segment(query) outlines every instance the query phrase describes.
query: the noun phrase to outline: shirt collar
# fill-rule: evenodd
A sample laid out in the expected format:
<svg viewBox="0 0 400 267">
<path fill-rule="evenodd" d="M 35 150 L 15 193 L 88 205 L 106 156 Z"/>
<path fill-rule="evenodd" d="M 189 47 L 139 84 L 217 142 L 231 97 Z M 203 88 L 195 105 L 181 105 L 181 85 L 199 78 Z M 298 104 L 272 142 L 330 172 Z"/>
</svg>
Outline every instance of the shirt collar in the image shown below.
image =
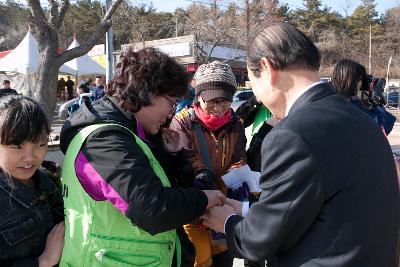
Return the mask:
<svg viewBox="0 0 400 267">
<path fill-rule="evenodd" d="M 324 83 L 324 81 L 319 81 L 312 84 L 307 87 L 302 89 L 297 92 L 296 93 L 293 98 L 289 101 L 286 107 L 285 113 L 285 117 L 287 116 L 291 108 L 296 101 L 298 99 L 308 90 L 313 87 L 319 84 Z"/>
</svg>

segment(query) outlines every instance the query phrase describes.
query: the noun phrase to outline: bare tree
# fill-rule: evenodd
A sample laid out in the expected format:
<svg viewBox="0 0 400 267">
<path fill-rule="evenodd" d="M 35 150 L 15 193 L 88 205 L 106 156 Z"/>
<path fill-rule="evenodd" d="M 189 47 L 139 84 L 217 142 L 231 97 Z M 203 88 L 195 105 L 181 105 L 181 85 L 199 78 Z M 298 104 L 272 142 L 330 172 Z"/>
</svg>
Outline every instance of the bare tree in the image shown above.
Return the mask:
<svg viewBox="0 0 400 267">
<path fill-rule="evenodd" d="M 34 97 L 43 105 L 51 121 L 56 105 L 56 99 L 57 77 L 59 68 L 66 62 L 85 54 L 95 45 L 101 40 L 111 25 L 111 17 L 120 4 L 122 0 L 117 0 L 112 4 L 95 30 L 89 39 L 82 43 L 79 47 L 57 54 L 58 43 L 59 39 L 59 31 L 66 13 L 70 4 L 68 0 L 48 0 L 48 9 L 43 8 L 39 0 L 27 0 L 30 11 L 29 21 L 34 27 L 39 46 L 40 58 L 38 69 L 37 78 L 36 91 Z"/>
<path fill-rule="evenodd" d="M 185 24 L 185 33 L 194 35 L 195 45 L 194 43 L 197 61 L 200 63 L 206 63 L 209 61 L 214 50 L 217 46 L 221 46 L 229 44 L 235 29 L 235 22 L 233 17 L 228 15 L 228 11 L 220 9 L 219 4 L 217 0 L 213 0 L 203 4 L 193 4 L 187 9 Z"/>
<path fill-rule="evenodd" d="M 241 15 L 242 16 L 238 16 L 238 24 L 236 36 L 238 36 L 237 41 L 241 48 L 245 47 L 245 46 L 249 39 L 255 31 L 264 27 L 262 26 L 271 21 L 283 19 L 279 17 L 279 0 L 241 0 L 242 6 L 238 9 L 242 10 Z"/>
<path fill-rule="evenodd" d="M 344 5 L 341 6 L 342 9 L 345 15 L 345 19 L 346 18 L 348 17 L 350 13 L 350 9 L 352 8 L 352 4 L 350 0 L 345 0 Z"/>
</svg>

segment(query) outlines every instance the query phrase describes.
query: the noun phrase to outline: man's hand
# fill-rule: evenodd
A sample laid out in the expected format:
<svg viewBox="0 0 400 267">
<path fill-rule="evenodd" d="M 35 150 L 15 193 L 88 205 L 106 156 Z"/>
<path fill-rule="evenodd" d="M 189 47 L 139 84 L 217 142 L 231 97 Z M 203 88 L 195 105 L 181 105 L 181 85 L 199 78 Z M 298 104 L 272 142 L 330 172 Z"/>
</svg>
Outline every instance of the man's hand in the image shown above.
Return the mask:
<svg viewBox="0 0 400 267">
<path fill-rule="evenodd" d="M 217 205 L 220 206 L 222 205 L 226 198 L 224 194 L 221 191 L 217 190 L 202 190 L 206 195 L 208 199 L 208 203 L 207 208 L 208 209 L 212 207 Z"/>
<path fill-rule="evenodd" d="M 228 205 L 224 205 L 222 206 L 215 206 L 207 210 L 207 212 L 202 216 L 201 217 L 201 222 L 206 226 L 218 232 L 225 233 L 224 225 L 227 218 L 232 215 L 236 214 L 236 213 L 232 207 Z"/>
<path fill-rule="evenodd" d="M 241 216 L 242 216 L 242 209 L 243 203 L 241 201 L 233 200 L 235 199 L 226 198 L 224 204 L 226 204 L 230 206 L 234 209 L 235 213 Z"/>
</svg>

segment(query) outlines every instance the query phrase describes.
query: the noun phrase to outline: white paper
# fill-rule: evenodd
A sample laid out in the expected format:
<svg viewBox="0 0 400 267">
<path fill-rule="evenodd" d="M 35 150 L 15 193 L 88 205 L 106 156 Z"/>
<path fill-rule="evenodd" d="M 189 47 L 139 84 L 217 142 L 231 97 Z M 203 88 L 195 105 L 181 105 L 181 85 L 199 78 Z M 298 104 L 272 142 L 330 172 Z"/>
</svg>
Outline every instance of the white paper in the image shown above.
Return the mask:
<svg viewBox="0 0 400 267">
<path fill-rule="evenodd" d="M 227 187 L 232 189 L 236 189 L 240 186 L 241 186 L 243 182 L 245 182 L 249 185 L 250 192 L 261 192 L 261 189 L 259 187 L 259 181 L 260 173 L 258 172 L 251 171 L 251 170 L 248 165 L 245 165 L 239 168 L 234 168 L 232 169 L 226 174 L 221 177 Z"/>
</svg>

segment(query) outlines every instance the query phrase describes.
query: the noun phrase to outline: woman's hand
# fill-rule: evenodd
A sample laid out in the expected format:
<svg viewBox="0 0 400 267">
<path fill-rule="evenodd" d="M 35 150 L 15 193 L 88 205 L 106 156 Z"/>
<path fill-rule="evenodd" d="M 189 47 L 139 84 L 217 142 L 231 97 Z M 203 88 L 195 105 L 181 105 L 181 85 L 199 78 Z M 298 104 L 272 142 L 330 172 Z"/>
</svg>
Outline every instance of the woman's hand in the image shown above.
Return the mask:
<svg viewBox="0 0 400 267">
<path fill-rule="evenodd" d="M 162 137 L 166 151 L 174 153 L 180 151 L 183 147 L 182 138 L 180 133 L 178 130 L 174 130 L 169 128 L 162 128 Z"/>
<path fill-rule="evenodd" d="M 62 222 L 53 227 L 49 234 L 47 236 L 45 248 L 41 255 L 40 255 L 38 259 L 39 267 L 51 267 L 59 263 L 64 245 L 65 224 Z"/>
<path fill-rule="evenodd" d="M 202 190 L 206 195 L 208 199 L 208 202 L 207 209 L 214 206 L 218 205 L 219 206 L 223 205 L 224 202 L 226 198 L 224 194 L 221 191 L 217 190 Z"/>
</svg>

